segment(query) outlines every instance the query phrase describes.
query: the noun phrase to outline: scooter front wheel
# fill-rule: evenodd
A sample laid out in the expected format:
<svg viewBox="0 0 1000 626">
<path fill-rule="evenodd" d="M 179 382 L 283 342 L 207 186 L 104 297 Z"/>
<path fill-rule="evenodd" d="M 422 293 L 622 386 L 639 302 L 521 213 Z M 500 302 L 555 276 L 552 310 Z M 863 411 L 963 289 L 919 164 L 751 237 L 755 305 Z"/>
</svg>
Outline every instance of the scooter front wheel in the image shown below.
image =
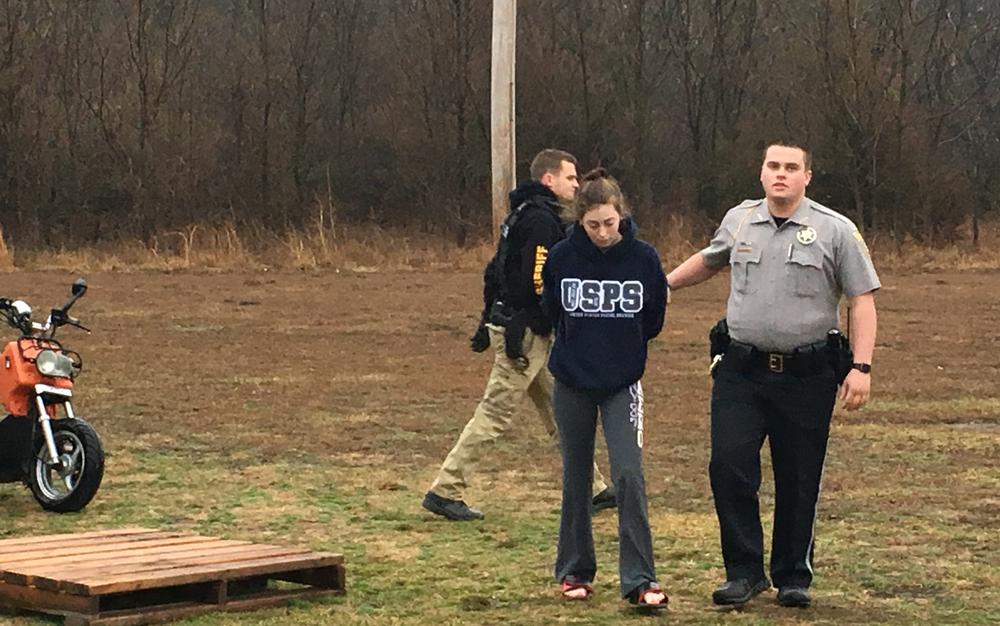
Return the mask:
<svg viewBox="0 0 1000 626">
<path fill-rule="evenodd" d="M 62 513 L 80 511 L 95 497 L 103 478 L 104 466 L 104 450 L 98 434 L 90 424 L 78 418 L 70 418 L 51 421 L 56 450 L 59 456 L 59 463 L 54 465 L 49 462 L 49 454 L 44 440 L 40 439 L 36 447 L 35 455 L 28 478 L 32 493 L 44 510 Z"/>
</svg>

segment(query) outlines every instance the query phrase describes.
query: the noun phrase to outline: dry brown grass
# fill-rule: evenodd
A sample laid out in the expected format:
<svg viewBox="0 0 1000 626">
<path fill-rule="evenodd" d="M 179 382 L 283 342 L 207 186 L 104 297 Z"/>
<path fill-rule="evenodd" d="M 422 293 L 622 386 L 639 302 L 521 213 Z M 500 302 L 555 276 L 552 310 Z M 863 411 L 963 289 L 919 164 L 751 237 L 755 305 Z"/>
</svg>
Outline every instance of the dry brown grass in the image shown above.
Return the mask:
<svg viewBox="0 0 1000 626">
<path fill-rule="evenodd" d="M 0 232 L 0 271 L 53 269 L 72 271 L 173 271 L 177 270 L 228 271 L 256 268 L 339 269 L 362 272 L 380 270 L 448 270 L 479 271 L 492 254 L 495 246 L 486 237 L 462 248 L 443 236 L 416 233 L 403 229 L 385 229 L 366 224 L 361 225 L 338 223 L 335 212 L 320 206 L 308 228 L 279 233 L 258 229 L 239 229 L 232 223 L 219 225 L 195 224 L 181 230 L 160 233 L 147 243 L 136 239 L 73 249 L 47 250 L 18 250 L 17 259 Z M 867 241 L 879 269 L 908 272 L 1000 269 L 1000 221 L 983 224 L 978 247 L 965 242 L 933 247 L 908 239 L 899 244 L 889 235 L 868 235 Z M 669 269 L 706 245 L 712 228 L 709 223 L 674 212 L 643 229 L 642 236 L 656 245 Z"/>
<path fill-rule="evenodd" d="M 231 224 L 216 226 L 196 224 L 182 230 L 162 233 L 147 243 L 137 240 L 71 249 L 22 251 L 18 256 L 16 268 L 27 270 L 109 271 L 176 270 L 227 271 L 269 267 L 305 269 L 333 268 L 357 271 L 440 269 L 470 270 L 482 267 L 492 253 L 492 244 L 483 241 L 461 248 L 442 238 L 368 226 L 338 226 L 336 230 L 317 224 L 312 229 L 291 231 L 281 234 L 266 232 L 241 232 Z M 11 254 L 5 255 L 6 247 L 0 247 L 0 270 L 6 258 L 11 269 L 15 267 Z"/>
<path fill-rule="evenodd" d="M 309 231 L 291 231 L 280 238 L 280 245 L 271 248 L 263 257 L 267 264 L 277 267 L 293 267 L 307 269 L 326 267 L 363 271 L 378 269 L 399 270 L 442 269 L 470 270 L 481 268 L 493 252 L 493 244 L 484 241 L 462 248 L 443 238 L 430 235 L 413 234 L 402 230 L 387 230 L 369 226 L 342 226 L 335 238 L 317 228 Z"/>
<path fill-rule="evenodd" d="M 879 267 L 904 272 L 932 272 L 952 270 L 983 270 L 1000 268 L 1000 223 L 987 225 L 980 238 L 978 246 L 974 246 L 967 240 L 962 242 L 933 247 L 908 239 L 897 245 L 890 235 L 870 237 L 868 242 L 873 256 Z"/>
</svg>

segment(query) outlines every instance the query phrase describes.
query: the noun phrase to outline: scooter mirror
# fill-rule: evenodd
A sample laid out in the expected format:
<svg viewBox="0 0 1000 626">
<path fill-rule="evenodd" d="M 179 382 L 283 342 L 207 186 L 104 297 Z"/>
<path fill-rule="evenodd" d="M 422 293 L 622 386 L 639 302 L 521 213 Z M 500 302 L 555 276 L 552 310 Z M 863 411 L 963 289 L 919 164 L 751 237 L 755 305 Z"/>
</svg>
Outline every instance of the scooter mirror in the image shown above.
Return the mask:
<svg viewBox="0 0 1000 626">
<path fill-rule="evenodd" d="M 82 296 L 86 292 L 88 287 L 85 279 L 81 277 L 76 280 L 72 285 L 71 290 L 72 295 L 76 297 Z"/>
<path fill-rule="evenodd" d="M 29 304 L 22 300 L 17 300 L 12 303 L 12 308 L 16 314 L 21 317 L 26 319 L 30 319 L 32 313 L 32 309 Z"/>
</svg>

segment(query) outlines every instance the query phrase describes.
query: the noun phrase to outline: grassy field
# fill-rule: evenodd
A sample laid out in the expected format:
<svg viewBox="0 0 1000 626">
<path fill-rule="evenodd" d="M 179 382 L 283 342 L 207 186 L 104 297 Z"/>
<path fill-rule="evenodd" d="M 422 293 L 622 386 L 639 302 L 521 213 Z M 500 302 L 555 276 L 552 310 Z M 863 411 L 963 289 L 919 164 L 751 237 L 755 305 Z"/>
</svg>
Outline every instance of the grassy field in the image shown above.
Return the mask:
<svg viewBox="0 0 1000 626">
<path fill-rule="evenodd" d="M 998 272 L 884 273 L 872 403 L 859 413 L 836 412 L 817 528 L 815 606 L 807 610 L 781 609 L 768 592 L 741 612 L 718 612 L 708 597 L 723 577 L 708 474 L 706 331 L 724 310 L 724 279 L 676 294 L 663 336 L 654 343 L 646 379 L 647 407 L 646 471 L 658 571 L 671 597 L 671 610 L 659 619 L 632 616 L 617 596 L 616 518 L 607 511 L 595 520 L 599 565 L 596 597 L 586 605 L 561 602 L 551 577 L 560 502 L 558 454 L 528 410 L 486 456 L 467 499 L 487 513 L 485 521 L 460 524 L 437 520 L 419 508 L 423 492 L 475 406 L 489 369 L 489 357 L 469 353 L 465 343 L 478 315 L 478 272 L 386 272 L 360 268 L 356 271 L 137 272 L 88 274 L 92 289 L 73 311 L 95 332 L 88 336 L 66 329 L 62 338 L 86 360 L 76 409 L 101 431 L 108 453 L 106 480 L 97 498 L 82 515 L 43 514 L 23 487 L 0 485 L 0 538 L 137 525 L 344 553 L 349 593 L 343 598 L 245 614 L 211 615 L 179 623 L 193 625 L 626 624 L 993 624 L 1000 623 L 1000 357 Z M 74 274 L 22 271 L 4 275 L 0 295 L 29 298 L 39 309 L 62 300 Z M 31 626 L 54 623 L 43 616 L 0 614 L 0 624 Z M 765 478 L 761 508 L 769 514 L 773 491 Z"/>
</svg>

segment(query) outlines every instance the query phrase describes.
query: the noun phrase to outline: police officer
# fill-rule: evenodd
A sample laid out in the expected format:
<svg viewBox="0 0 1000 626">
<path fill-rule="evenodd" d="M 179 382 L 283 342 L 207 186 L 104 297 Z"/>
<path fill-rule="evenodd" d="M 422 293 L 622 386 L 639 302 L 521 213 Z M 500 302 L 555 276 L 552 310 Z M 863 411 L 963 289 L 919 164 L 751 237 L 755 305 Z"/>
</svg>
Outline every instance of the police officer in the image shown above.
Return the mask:
<svg viewBox="0 0 1000 626">
<path fill-rule="evenodd" d="M 484 445 L 498 438 L 507 428 L 515 412 L 527 396 L 532 401 L 549 436 L 558 437 L 552 409 L 552 378 L 546 367 L 551 341 L 551 324 L 541 308 L 542 270 L 550 249 L 566 235 L 561 218 L 562 203 L 571 204 L 579 186 L 575 157 L 561 150 L 545 149 L 535 157 L 530 166 L 531 179 L 510 192 L 511 211 L 505 222 L 497 253 L 485 272 L 486 285 L 484 296 L 486 307 L 482 328 L 472 340 L 473 349 L 478 351 L 492 345 L 495 349 L 494 365 L 483 396 L 472 417 L 442 465 L 422 504 L 428 511 L 454 521 L 480 520 L 484 514 L 464 503 L 463 494 Z M 609 487 L 595 465 L 592 484 L 594 496 L 592 504 L 595 510 L 614 507 L 614 489 Z"/>
<path fill-rule="evenodd" d="M 712 331 L 716 357 L 711 405 L 711 448 L 710 477 L 720 529 L 727 581 L 712 594 L 715 605 L 741 605 L 771 586 L 763 567 L 763 541 L 759 510 L 760 448 L 768 438 L 775 479 L 775 504 L 770 573 L 782 606 L 803 607 L 810 605 L 815 516 L 831 418 L 839 384 L 842 403 L 847 410 L 859 409 L 868 399 L 877 320 L 873 293 L 881 286 L 862 236 L 850 220 L 804 196 L 812 175 L 809 151 L 793 143 L 775 143 L 766 148 L 760 175 L 766 198 L 744 202 L 727 213 L 709 246 L 686 260 L 667 276 L 673 290 L 706 281 L 728 264 L 731 268 L 731 286 L 725 322 Z M 839 301 L 843 294 L 849 303 L 850 348 L 837 330 Z"/>
</svg>

